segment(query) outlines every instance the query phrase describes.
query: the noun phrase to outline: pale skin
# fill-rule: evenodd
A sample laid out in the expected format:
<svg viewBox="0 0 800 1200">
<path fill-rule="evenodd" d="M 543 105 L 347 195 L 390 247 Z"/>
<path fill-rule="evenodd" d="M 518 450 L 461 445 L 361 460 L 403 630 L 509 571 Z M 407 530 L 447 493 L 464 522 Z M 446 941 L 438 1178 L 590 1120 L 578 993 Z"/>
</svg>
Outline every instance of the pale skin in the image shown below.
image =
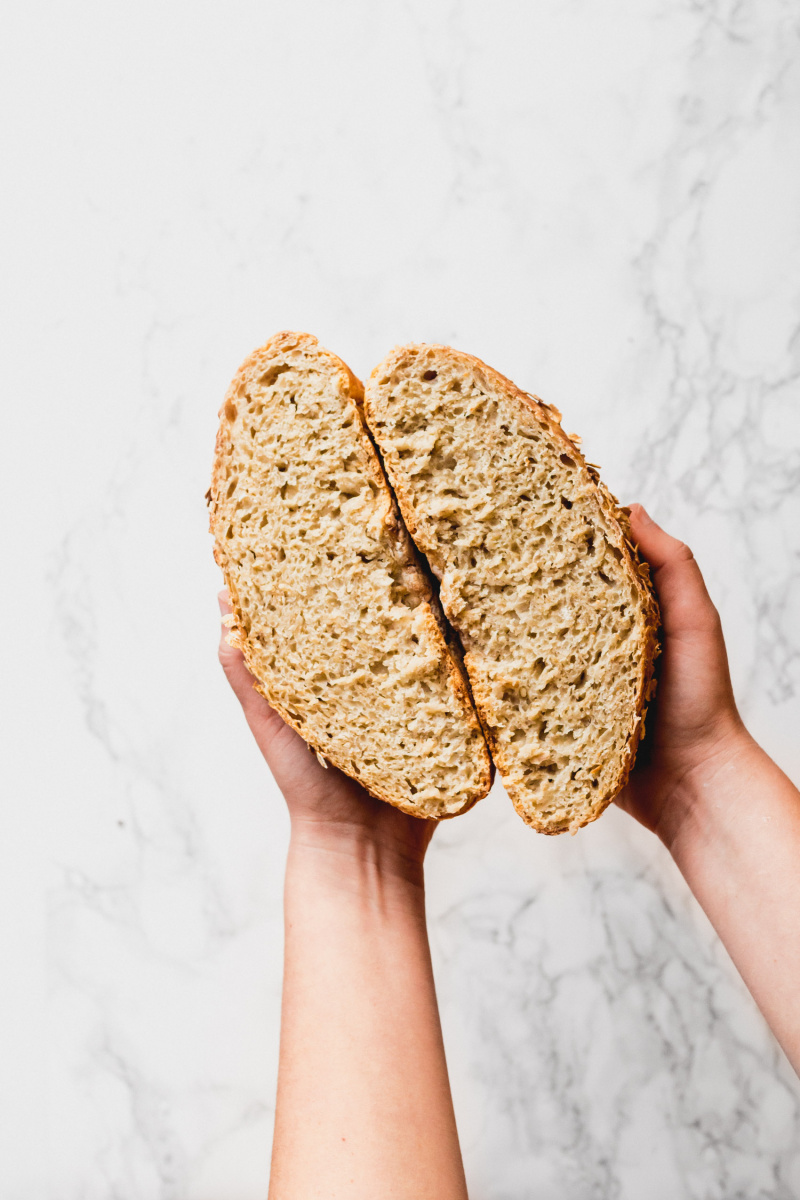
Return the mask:
<svg viewBox="0 0 800 1200">
<path fill-rule="evenodd" d="M 259 746 L 287 802 L 292 825 L 285 884 L 285 963 L 279 1071 L 270 1200 L 375 1200 L 464 1200 L 467 1196 L 443 1048 L 425 922 L 422 862 L 436 824 L 408 816 L 373 798 L 337 770 L 324 768 L 256 691 L 239 652 L 226 644 L 224 628 L 219 657 Z M 747 732 L 736 709 L 720 622 L 691 551 L 664 531 L 637 504 L 630 514 L 634 536 L 651 565 L 663 615 L 663 649 L 657 702 L 637 768 L 617 803 L 662 839 L 715 928 L 795 1070 L 800 1065 L 800 793 Z"/>
</svg>

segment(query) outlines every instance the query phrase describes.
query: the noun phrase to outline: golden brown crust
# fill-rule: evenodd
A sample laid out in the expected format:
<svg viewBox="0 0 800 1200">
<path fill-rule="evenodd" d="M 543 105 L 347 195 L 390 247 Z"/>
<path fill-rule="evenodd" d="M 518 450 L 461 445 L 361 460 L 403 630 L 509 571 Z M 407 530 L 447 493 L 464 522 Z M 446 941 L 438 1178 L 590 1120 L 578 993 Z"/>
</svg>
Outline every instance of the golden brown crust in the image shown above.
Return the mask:
<svg viewBox="0 0 800 1200">
<path fill-rule="evenodd" d="M 211 485 L 206 495 L 210 518 L 210 531 L 215 536 L 214 557 L 222 571 L 230 596 L 232 613 L 228 642 L 242 651 L 248 669 L 254 678 L 253 686 L 279 714 L 286 723 L 305 740 L 313 752 L 347 774 L 347 764 L 328 746 L 322 747 L 310 744 L 307 729 L 303 729 L 268 686 L 270 681 L 258 678 L 252 646 L 246 632 L 243 609 L 225 553 L 224 531 L 218 519 L 226 470 L 226 461 L 232 450 L 230 414 L 247 380 L 276 354 L 302 349 L 324 360 L 340 377 L 344 392 L 354 401 L 358 416 L 357 432 L 362 443 L 369 447 L 368 459 L 374 482 L 385 496 L 391 511 L 386 524 L 393 527 L 398 555 L 410 567 L 416 567 L 416 590 L 426 603 L 424 623 L 432 640 L 438 647 L 442 669 L 468 723 L 482 731 L 470 697 L 468 680 L 459 656 L 446 639 L 447 626 L 413 542 L 409 538 L 363 417 L 363 386 L 341 359 L 322 348 L 312 335 L 285 331 L 275 335 L 245 360 L 234 377 L 219 412 L 220 423 L 216 439 Z M 447 819 L 465 812 L 489 792 L 493 779 L 494 766 L 484 745 L 480 769 L 482 780 L 480 790 L 456 811 L 437 814 L 437 819 Z M 372 794 L 411 815 L 419 817 L 433 816 L 405 802 L 402 796 L 388 792 L 373 781 L 368 787 Z"/>
<path fill-rule="evenodd" d="M 644 733 L 647 708 L 655 693 L 654 667 L 660 648 L 658 638 L 660 619 L 659 608 L 651 582 L 649 565 L 641 557 L 632 539 L 628 509 L 622 507 L 600 479 L 597 468 L 586 461 L 579 447 L 580 438 L 566 434 L 561 426 L 562 412 L 534 395 L 524 392 L 506 377 L 476 357 L 440 344 L 412 344 L 396 346 L 373 371 L 367 384 L 365 415 L 375 441 L 380 448 L 375 422 L 371 417 L 369 403 L 370 390 L 378 385 L 378 378 L 391 373 L 393 364 L 411 354 L 431 351 L 451 356 L 453 361 L 469 366 L 480 380 L 481 374 L 503 391 L 510 400 L 524 406 L 564 449 L 584 474 L 586 483 L 594 493 L 607 522 L 607 532 L 621 553 L 626 572 L 637 591 L 643 612 L 645 630 L 640 649 L 640 672 L 637 701 L 632 715 L 627 746 L 628 750 L 614 785 L 596 799 L 580 822 L 564 826 L 554 827 L 536 821 L 512 795 L 512 803 L 524 820 L 539 832 L 553 835 L 568 830 L 572 832 L 596 820 L 626 784 L 634 764 L 638 747 Z M 497 754 L 497 739 L 493 734 L 479 680 L 470 679 L 471 692 L 492 756 Z M 393 477 L 392 484 L 404 520 L 413 539 L 418 535 L 416 516 L 409 494 L 399 479 Z"/>
</svg>

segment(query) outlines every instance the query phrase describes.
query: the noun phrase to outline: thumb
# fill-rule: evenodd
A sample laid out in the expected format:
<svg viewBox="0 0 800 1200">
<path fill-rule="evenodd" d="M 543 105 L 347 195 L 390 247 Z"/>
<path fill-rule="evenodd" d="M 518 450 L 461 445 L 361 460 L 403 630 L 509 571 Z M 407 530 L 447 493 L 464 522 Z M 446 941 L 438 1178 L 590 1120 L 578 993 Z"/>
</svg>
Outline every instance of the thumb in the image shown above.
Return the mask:
<svg viewBox="0 0 800 1200">
<path fill-rule="evenodd" d="M 250 726 L 254 731 L 263 732 L 263 727 L 274 722 L 278 726 L 284 726 L 282 718 L 270 706 L 264 697 L 255 690 L 255 679 L 248 669 L 243 655 L 240 649 L 229 642 L 229 625 L 225 618 L 232 613 L 229 594 L 226 588 L 218 594 L 218 598 L 222 621 L 218 654 L 219 660 L 229 684 L 240 703 Z"/>
<path fill-rule="evenodd" d="M 634 540 L 651 567 L 655 586 L 662 612 L 662 622 L 665 635 L 690 632 L 717 632 L 720 626 L 719 616 L 709 594 L 700 569 L 690 548 L 660 527 L 640 504 L 631 506 L 630 519 Z"/>
</svg>

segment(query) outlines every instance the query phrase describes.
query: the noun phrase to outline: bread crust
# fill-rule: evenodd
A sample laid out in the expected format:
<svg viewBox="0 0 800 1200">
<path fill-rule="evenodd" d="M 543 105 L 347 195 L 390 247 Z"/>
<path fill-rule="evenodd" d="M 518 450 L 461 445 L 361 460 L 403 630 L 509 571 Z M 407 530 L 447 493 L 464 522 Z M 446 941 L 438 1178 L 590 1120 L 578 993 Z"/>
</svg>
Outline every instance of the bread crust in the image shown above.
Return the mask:
<svg viewBox="0 0 800 1200">
<path fill-rule="evenodd" d="M 440 667 L 446 674 L 447 684 L 461 708 L 466 723 L 483 733 L 472 701 L 468 677 L 461 659 L 459 647 L 448 640 L 449 628 L 443 617 L 437 596 L 429 581 L 427 569 L 405 527 L 364 417 L 364 388 L 343 360 L 318 345 L 316 337 L 306 333 L 283 331 L 276 334 L 246 358 L 233 378 L 219 412 L 220 422 L 216 438 L 211 484 L 205 498 L 209 509 L 209 528 L 215 539 L 213 554 L 222 572 L 230 595 L 229 644 L 239 649 L 254 680 L 253 686 L 290 727 L 304 739 L 317 757 L 355 778 L 341 757 L 329 746 L 322 747 L 309 741 L 308 730 L 301 727 L 271 689 L 269 679 L 260 679 L 256 669 L 253 646 L 247 634 L 242 605 L 225 551 L 221 512 L 226 460 L 232 452 L 231 420 L 228 415 L 243 387 L 276 353 L 288 353 L 299 350 L 324 362 L 327 369 L 338 375 L 343 390 L 354 403 L 357 436 L 366 449 L 371 475 L 386 503 L 385 525 L 392 533 L 398 560 L 415 572 L 414 589 L 424 605 L 424 628 L 438 650 Z M 359 777 L 357 781 L 376 797 L 413 816 L 441 820 L 463 814 L 487 794 L 493 782 L 494 766 L 484 740 L 476 743 L 476 754 L 482 749 L 480 789 L 455 811 L 434 814 L 421 811 L 399 795 L 372 781 L 368 785 Z"/>
<path fill-rule="evenodd" d="M 410 493 L 391 465 L 381 443 L 375 415 L 371 410 L 371 398 L 380 387 L 379 380 L 409 355 L 421 355 L 431 351 L 448 359 L 451 364 L 467 367 L 491 382 L 512 402 L 533 415 L 538 423 L 576 464 L 582 475 L 582 481 L 593 493 L 607 522 L 606 532 L 622 556 L 625 573 L 635 588 L 644 618 L 639 650 L 640 667 L 637 696 L 628 731 L 627 751 L 613 785 L 596 797 L 580 821 L 556 828 L 532 818 L 514 794 L 509 793 L 512 803 L 525 822 L 541 833 L 553 835 L 567 831 L 572 833 L 597 819 L 626 784 L 634 765 L 638 748 L 645 731 L 647 708 L 655 693 L 655 663 L 659 653 L 660 611 L 652 584 L 649 565 L 639 553 L 632 536 L 628 508 L 621 506 L 600 478 L 597 467 L 587 462 L 580 449 L 578 435 L 568 435 L 561 426 L 562 413 L 537 396 L 524 392 L 505 376 L 476 357 L 440 344 L 397 345 L 373 371 L 367 381 L 364 408 L 367 423 L 382 455 L 401 513 L 412 538 L 419 537 L 419 526 Z M 473 699 L 480 717 L 485 737 L 494 758 L 498 750 L 498 742 L 489 721 L 489 705 L 479 680 L 470 678 Z"/>
</svg>

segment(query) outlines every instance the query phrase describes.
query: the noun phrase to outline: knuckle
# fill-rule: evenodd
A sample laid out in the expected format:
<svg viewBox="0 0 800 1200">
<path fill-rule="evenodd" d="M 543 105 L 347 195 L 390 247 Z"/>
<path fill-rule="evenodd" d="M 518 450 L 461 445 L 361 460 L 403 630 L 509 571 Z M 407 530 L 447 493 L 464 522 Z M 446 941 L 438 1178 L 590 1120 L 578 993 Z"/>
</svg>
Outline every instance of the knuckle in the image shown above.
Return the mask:
<svg viewBox="0 0 800 1200">
<path fill-rule="evenodd" d="M 218 660 L 227 676 L 230 672 L 234 663 L 234 655 L 235 653 L 223 638 L 219 643 L 218 652 Z"/>
<path fill-rule="evenodd" d="M 722 634 L 722 622 L 719 610 L 713 602 L 709 599 L 708 604 L 708 616 L 709 622 L 712 632 L 718 633 Z"/>
</svg>

